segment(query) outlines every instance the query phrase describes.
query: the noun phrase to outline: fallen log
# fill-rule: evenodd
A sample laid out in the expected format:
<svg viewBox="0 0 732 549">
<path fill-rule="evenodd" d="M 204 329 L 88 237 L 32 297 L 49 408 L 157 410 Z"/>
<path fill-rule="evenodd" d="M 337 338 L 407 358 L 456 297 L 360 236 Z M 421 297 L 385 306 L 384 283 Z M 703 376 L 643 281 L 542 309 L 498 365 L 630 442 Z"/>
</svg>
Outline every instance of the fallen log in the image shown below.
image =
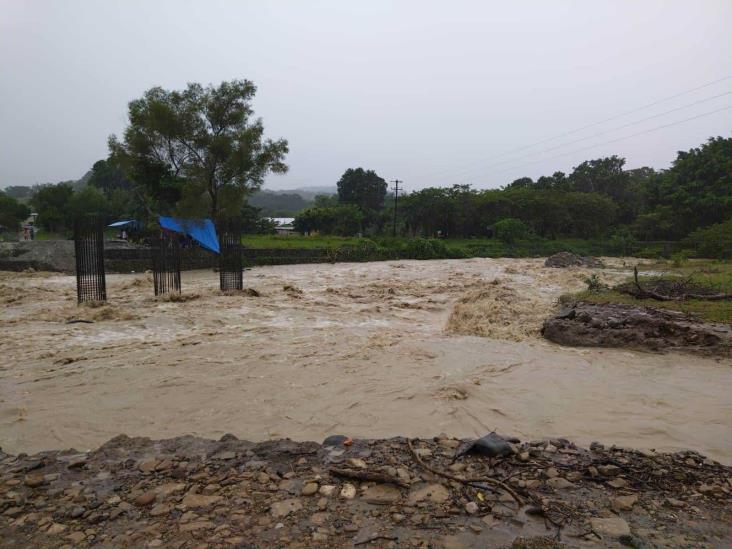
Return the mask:
<svg viewBox="0 0 732 549">
<path fill-rule="evenodd" d="M 684 293 L 678 296 L 666 296 L 644 288 L 640 284 L 638 277 L 638 271 L 637 267 L 634 267 L 634 283 L 638 291 L 635 293 L 627 291 L 623 292 L 638 298 L 650 298 L 659 301 L 681 301 L 689 299 L 705 300 L 710 301 L 719 301 L 732 300 L 732 294 L 704 294 Z"/>
</svg>

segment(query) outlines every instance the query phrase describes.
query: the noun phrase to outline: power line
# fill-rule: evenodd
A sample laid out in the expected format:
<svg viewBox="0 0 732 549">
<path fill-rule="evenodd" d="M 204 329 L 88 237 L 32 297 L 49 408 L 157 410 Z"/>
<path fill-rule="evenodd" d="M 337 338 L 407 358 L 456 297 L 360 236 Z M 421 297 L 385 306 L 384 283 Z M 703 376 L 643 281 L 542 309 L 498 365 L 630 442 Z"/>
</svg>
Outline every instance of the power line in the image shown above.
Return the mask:
<svg viewBox="0 0 732 549">
<path fill-rule="evenodd" d="M 629 127 L 682 110 L 732 94 L 732 90 L 717 95 L 703 99 L 654 115 L 631 122 L 593 134 L 570 141 L 561 143 L 552 147 L 536 151 L 517 157 L 511 158 L 485 166 L 483 169 L 488 169 L 520 160 L 562 148 L 566 146 L 611 133 L 615 131 Z M 463 170 L 452 174 L 452 176 L 469 175 L 470 170 Z"/>
<path fill-rule="evenodd" d="M 393 232 L 393 236 L 396 237 L 397 217 L 397 210 L 398 196 L 399 190 L 404 190 L 399 188 L 399 184 L 404 182 L 398 179 L 396 179 L 391 182 L 395 184 L 393 188 L 394 192 L 394 211 Z"/>
<path fill-rule="evenodd" d="M 703 84 L 651 102 L 635 108 L 615 115 L 596 122 L 591 123 L 563 133 L 555 135 L 533 143 L 503 152 L 486 160 L 489 160 L 501 158 L 507 155 L 540 145 L 559 138 L 574 134 L 581 131 L 628 115 L 688 94 L 714 85 L 727 80 L 732 79 L 732 74 Z M 448 173 L 444 169 L 421 176 L 425 178 L 432 177 Z M 473 163 L 473 165 L 483 163 L 486 159 Z"/>
<path fill-rule="evenodd" d="M 660 126 L 618 138 L 595 144 L 575 150 L 528 162 L 522 164 L 522 166 L 533 164 L 573 154 L 598 147 L 599 146 L 610 144 L 627 139 L 653 132 L 687 122 L 718 113 L 727 110 L 732 109 L 732 104 L 724 107 L 703 113 L 684 119 Z M 498 173 L 502 173 L 506 171 L 516 168 L 512 166 L 499 171 Z M 488 174 L 483 174 L 475 178 L 482 177 Z"/>
</svg>

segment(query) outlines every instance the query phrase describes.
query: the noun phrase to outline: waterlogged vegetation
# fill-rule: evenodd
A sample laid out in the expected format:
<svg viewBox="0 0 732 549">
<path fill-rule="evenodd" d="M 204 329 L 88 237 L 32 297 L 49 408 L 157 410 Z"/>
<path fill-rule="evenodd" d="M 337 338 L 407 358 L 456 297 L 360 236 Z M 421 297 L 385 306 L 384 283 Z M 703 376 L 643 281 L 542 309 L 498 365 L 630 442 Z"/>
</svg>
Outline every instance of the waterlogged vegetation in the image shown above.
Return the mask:
<svg viewBox="0 0 732 549">
<path fill-rule="evenodd" d="M 732 293 L 732 261 L 685 260 L 682 255 L 670 260 L 643 265 L 639 280 L 640 285 L 645 288 L 666 289 L 673 286 L 688 288 L 689 293 L 728 294 Z M 732 300 L 685 299 L 665 301 L 660 301 L 650 298 L 637 298 L 623 290 L 631 289 L 634 284 L 633 278 L 628 280 L 611 288 L 601 285 L 592 284 L 588 279 L 588 289 L 582 292 L 563 296 L 560 300 L 563 304 L 579 301 L 595 303 L 620 303 L 669 309 L 695 315 L 705 320 L 719 322 L 732 323 Z"/>
</svg>

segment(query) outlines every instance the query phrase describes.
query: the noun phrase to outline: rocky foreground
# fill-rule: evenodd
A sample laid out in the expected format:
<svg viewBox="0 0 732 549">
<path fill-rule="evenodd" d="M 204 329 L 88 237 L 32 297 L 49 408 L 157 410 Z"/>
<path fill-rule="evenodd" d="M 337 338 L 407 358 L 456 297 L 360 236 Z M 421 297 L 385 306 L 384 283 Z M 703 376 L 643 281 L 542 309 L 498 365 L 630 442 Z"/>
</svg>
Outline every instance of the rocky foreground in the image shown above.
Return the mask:
<svg viewBox="0 0 732 549">
<path fill-rule="evenodd" d="M 322 444 L 281 440 L 254 444 L 227 435 L 217 442 L 188 436 L 159 441 L 120 435 L 93 452 L 57 451 L 15 456 L 0 453 L 0 547 L 353 547 L 537 547 L 630 545 L 636 547 L 723 547 L 732 541 L 732 469 L 691 451 L 672 454 L 642 452 L 593 444 L 590 449 L 579 449 L 565 439 L 524 442 L 492 435 L 477 443 L 441 437 L 430 440 L 352 440 L 335 435 Z"/>
</svg>

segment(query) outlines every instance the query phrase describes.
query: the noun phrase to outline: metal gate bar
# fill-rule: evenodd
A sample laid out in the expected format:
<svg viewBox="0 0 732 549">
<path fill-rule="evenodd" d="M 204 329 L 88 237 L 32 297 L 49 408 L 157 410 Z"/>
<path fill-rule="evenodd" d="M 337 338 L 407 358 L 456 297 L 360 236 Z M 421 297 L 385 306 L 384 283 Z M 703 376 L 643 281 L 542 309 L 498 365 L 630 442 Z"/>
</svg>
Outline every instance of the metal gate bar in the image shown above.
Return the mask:
<svg viewBox="0 0 732 549">
<path fill-rule="evenodd" d="M 220 287 L 221 291 L 243 290 L 243 284 L 242 257 L 241 232 L 241 225 L 235 222 L 222 223 L 219 229 L 219 242 L 220 248 L 219 261 Z"/>
<path fill-rule="evenodd" d="M 107 301 L 104 259 L 103 226 L 102 219 L 94 217 L 75 218 L 74 225 L 74 241 L 77 287 L 77 300 L 79 304 L 89 301 Z"/>
<path fill-rule="evenodd" d="M 162 234 L 152 241 L 152 266 L 154 282 L 154 292 L 156 296 L 172 292 L 181 293 L 181 259 L 180 248 L 178 240 L 175 235 Z"/>
</svg>

